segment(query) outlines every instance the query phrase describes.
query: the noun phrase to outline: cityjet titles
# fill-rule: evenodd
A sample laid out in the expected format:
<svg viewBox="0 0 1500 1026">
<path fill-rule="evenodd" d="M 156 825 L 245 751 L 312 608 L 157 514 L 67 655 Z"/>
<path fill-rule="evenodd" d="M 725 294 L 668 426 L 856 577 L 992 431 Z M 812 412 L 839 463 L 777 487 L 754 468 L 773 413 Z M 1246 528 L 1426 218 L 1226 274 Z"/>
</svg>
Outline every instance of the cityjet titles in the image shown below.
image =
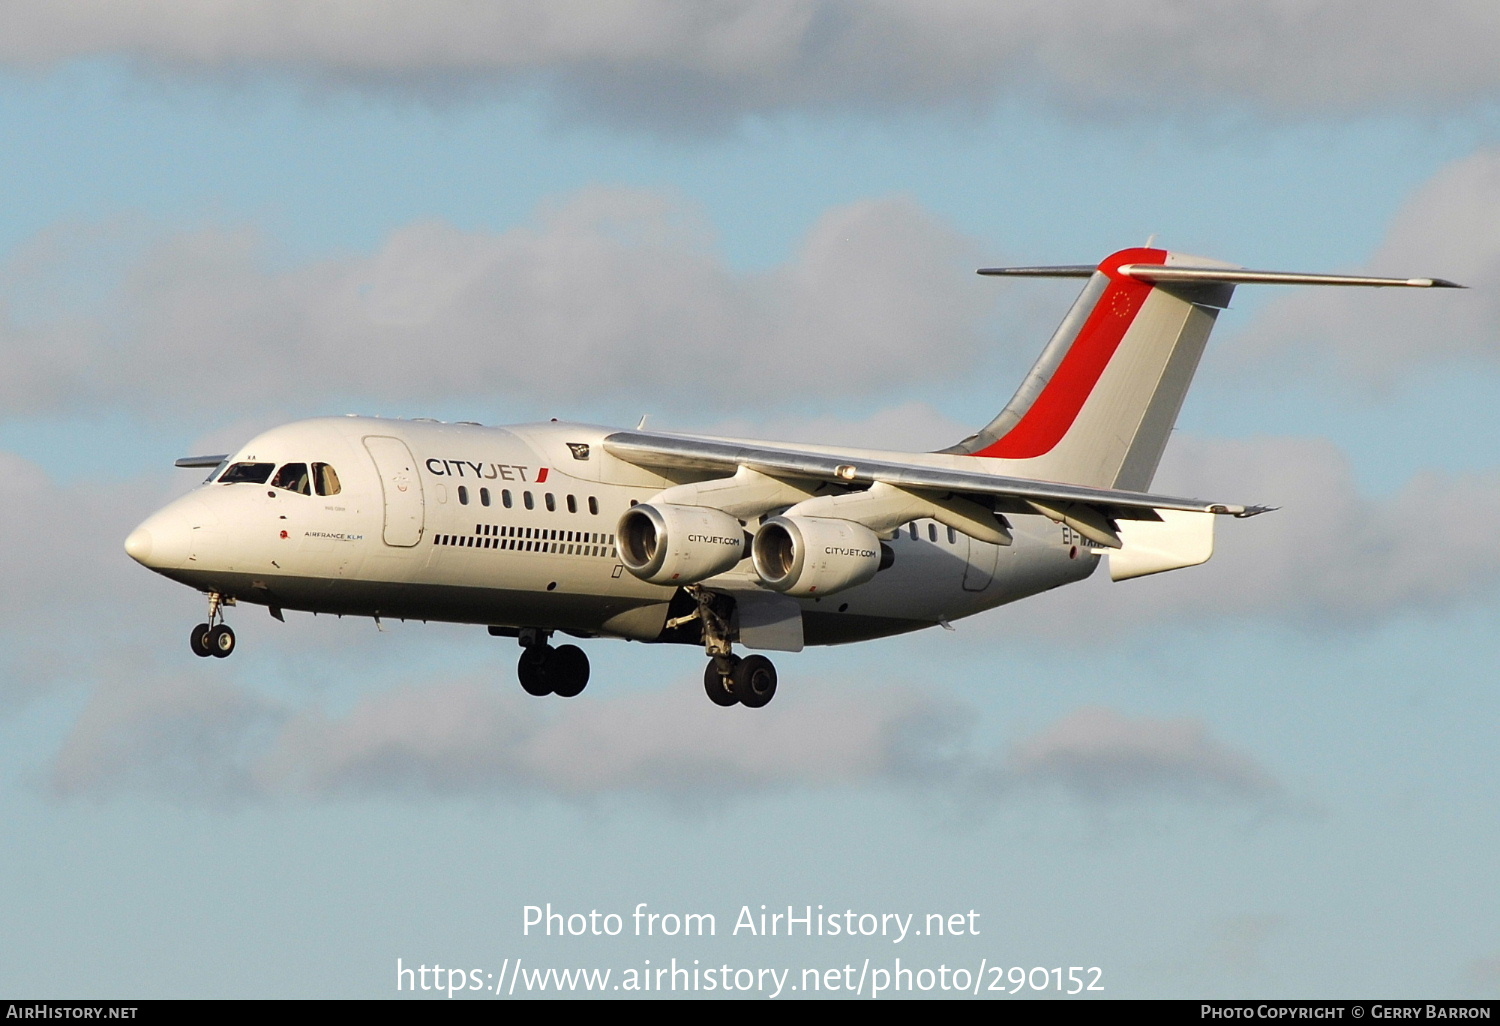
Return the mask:
<svg viewBox="0 0 1500 1026">
<path fill-rule="evenodd" d="M 825 548 L 825 554 L 833 556 L 852 557 L 865 559 L 872 558 L 878 554 L 872 550 L 841 548 L 843 547 L 829 546 Z"/>
<path fill-rule="evenodd" d="M 464 460 L 453 460 L 430 458 L 425 461 L 426 469 L 435 476 L 451 476 L 484 480 L 496 480 L 530 482 L 544 482 L 546 478 L 545 469 L 534 478 L 530 474 L 530 466 L 481 463 Z"/>
<path fill-rule="evenodd" d="M 743 544 L 743 538 L 734 538 L 722 536 L 713 536 L 698 534 L 689 534 L 687 541 L 695 543 L 711 544 L 733 546 L 739 546 Z"/>
</svg>

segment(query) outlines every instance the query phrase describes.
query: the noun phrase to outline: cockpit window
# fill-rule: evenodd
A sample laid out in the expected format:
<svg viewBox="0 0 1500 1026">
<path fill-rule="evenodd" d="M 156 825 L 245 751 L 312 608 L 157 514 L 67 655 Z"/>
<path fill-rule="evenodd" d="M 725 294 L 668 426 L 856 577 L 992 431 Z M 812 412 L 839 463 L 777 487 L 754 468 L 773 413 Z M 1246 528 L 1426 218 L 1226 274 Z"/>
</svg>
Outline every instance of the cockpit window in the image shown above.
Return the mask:
<svg viewBox="0 0 1500 1026">
<path fill-rule="evenodd" d="M 228 460 L 224 459 L 219 462 L 204 480 L 203 485 L 212 482 L 228 464 Z"/>
<path fill-rule="evenodd" d="M 307 463 L 290 463 L 282 466 L 272 481 L 272 486 L 305 495 L 311 495 Z"/>
<path fill-rule="evenodd" d="M 313 463 L 312 468 L 317 494 L 321 496 L 329 496 L 339 494 L 341 490 L 339 478 L 332 466 L 324 463 Z"/>
<path fill-rule="evenodd" d="M 232 465 L 219 480 L 220 484 L 243 483 L 264 484 L 274 468 L 274 463 L 243 462 Z"/>
</svg>

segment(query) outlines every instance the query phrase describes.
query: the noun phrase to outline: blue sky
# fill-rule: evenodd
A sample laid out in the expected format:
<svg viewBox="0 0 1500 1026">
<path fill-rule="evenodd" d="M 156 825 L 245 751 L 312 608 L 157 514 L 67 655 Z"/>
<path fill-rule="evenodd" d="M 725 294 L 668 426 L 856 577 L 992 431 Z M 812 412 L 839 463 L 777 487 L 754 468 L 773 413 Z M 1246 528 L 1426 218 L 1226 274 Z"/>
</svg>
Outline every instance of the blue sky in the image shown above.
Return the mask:
<svg viewBox="0 0 1500 1026">
<path fill-rule="evenodd" d="M 117 15 L 79 4 L 18 6 L 0 18 L 0 489 L 15 517 L 0 553 L 0 745 L 6 993 L 27 996 L 387 996 L 397 960 L 497 971 L 500 963 L 624 968 L 672 958 L 798 969 L 858 963 L 1102 966 L 1109 996 L 1494 996 L 1500 988 L 1494 619 L 1500 172 L 1493 14 L 1455 1 L 1411 24 L 1398 4 L 1369 7 L 1355 28 L 1335 0 L 1290 5 L 1274 18 L 1227 0 L 1212 19 L 1168 5 L 937 6 L 813 3 L 637 4 L 541 6 L 383 3 L 309 27 L 281 3 L 200 11 L 163 0 Z M 201 598 L 130 563 L 120 543 L 142 516 L 194 483 L 171 459 L 235 446 L 263 427 L 301 416 L 353 411 L 503 422 L 549 417 L 928 448 L 954 440 L 1000 408 L 1071 298 L 1069 285 L 975 279 L 978 264 L 1092 261 L 1157 232 L 1166 246 L 1258 267 L 1455 277 L 1469 292 L 1294 296 L 1243 290 L 1220 323 L 1157 483 L 1161 489 L 1282 506 L 1273 516 L 1223 525 L 1209 565 L 1117 586 L 1100 579 L 921 635 L 780 658 L 782 694 L 756 717 L 707 706 L 696 652 L 594 641 L 591 688 L 569 704 L 527 702 L 513 681 L 514 647 L 477 629 L 233 612 L 241 650 L 209 667 L 185 646 Z M 982 914 L 980 937 L 886 941 L 725 937 L 741 905 Z M 521 907 L 549 902 L 564 910 L 714 912 L 713 941 L 522 937 Z M 846 383 L 836 394 L 801 383 L 834 364 Z"/>
</svg>

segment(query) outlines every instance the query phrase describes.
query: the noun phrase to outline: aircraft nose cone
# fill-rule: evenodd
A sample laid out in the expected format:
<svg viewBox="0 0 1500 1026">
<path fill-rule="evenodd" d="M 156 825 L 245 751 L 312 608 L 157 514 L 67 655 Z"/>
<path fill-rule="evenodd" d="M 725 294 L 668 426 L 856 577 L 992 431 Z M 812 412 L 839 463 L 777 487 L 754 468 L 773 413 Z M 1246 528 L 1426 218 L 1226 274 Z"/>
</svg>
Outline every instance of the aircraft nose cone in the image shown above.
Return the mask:
<svg viewBox="0 0 1500 1026">
<path fill-rule="evenodd" d="M 126 539 L 124 547 L 128 555 L 139 563 L 149 566 L 153 540 L 151 532 L 143 527 L 137 527 Z"/>
<path fill-rule="evenodd" d="M 158 511 L 139 524 L 125 540 L 125 550 L 130 557 L 152 570 L 165 571 L 179 568 L 192 562 L 195 538 L 204 525 L 217 522 L 210 512 L 196 497 L 184 497 Z"/>
</svg>

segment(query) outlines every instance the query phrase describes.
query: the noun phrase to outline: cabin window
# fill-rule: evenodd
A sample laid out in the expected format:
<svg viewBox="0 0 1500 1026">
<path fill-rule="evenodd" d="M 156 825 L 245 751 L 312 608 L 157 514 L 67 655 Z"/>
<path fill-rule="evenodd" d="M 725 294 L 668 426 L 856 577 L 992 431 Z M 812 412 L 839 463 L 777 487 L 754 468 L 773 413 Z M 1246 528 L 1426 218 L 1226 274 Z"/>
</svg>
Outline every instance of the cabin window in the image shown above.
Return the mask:
<svg viewBox="0 0 1500 1026">
<path fill-rule="evenodd" d="M 508 488 L 501 491 L 501 497 L 502 505 L 507 509 L 511 508 L 513 504 L 512 495 Z"/>
<path fill-rule="evenodd" d="M 332 466 L 325 463 L 312 463 L 313 477 L 317 493 L 321 496 L 329 496 L 339 494 L 341 490 L 341 485 L 337 474 Z"/>
<path fill-rule="evenodd" d="M 908 526 L 909 535 L 911 540 L 916 541 L 918 538 L 918 531 L 916 523 L 912 522 Z"/>
<path fill-rule="evenodd" d="M 219 480 L 220 484 L 241 483 L 265 484 L 274 468 L 274 464 L 268 463 L 244 462 L 232 465 Z"/>
<path fill-rule="evenodd" d="M 928 535 L 930 541 L 936 543 L 938 539 L 937 528 L 936 523 L 928 523 Z"/>
<path fill-rule="evenodd" d="M 957 532 L 953 527 L 949 526 L 947 530 L 948 541 L 950 545 L 957 545 Z"/>
<path fill-rule="evenodd" d="M 535 508 L 532 492 L 526 491 L 523 494 L 523 503 L 526 509 L 531 510 Z"/>
<path fill-rule="evenodd" d="M 468 504 L 468 491 L 467 487 L 463 485 L 459 485 L 457 488 L 458 499 L 460 504 Z"/>
<path fill-rule="evenodd" d="M 305 495 L 311 494 L 308 466 L 304 463 L 290 463 L 283 466 L 277 473 L 271 484 L 275 487 Z"/>
<path fill-rule="evenodd" d="M 597 515 L 599 511 L 599 507 L 596 497 L 590 496 L 588 499 L 588 507 L 590 514 Z"/>
<path fill-rule="evenodd" d="M 544 498 L 547 511 L 552 512 L 556 512 L 556 503 L 554 495 L 551 493 L 545 493 Z"/>
<path fill-rule="evenodd" d="M 491 505 L 491 500 L 490 493 L 488 488 L 482 487 L 480 490 L 480 499 L 481 505 L 487 507 Z"/>
<path fill-rule="evenodd" d="M 566 498 L 567 509 L 569 513 L 577 513 L 578 509 L 576 497 L 570 494 Z"/>
</svg>

